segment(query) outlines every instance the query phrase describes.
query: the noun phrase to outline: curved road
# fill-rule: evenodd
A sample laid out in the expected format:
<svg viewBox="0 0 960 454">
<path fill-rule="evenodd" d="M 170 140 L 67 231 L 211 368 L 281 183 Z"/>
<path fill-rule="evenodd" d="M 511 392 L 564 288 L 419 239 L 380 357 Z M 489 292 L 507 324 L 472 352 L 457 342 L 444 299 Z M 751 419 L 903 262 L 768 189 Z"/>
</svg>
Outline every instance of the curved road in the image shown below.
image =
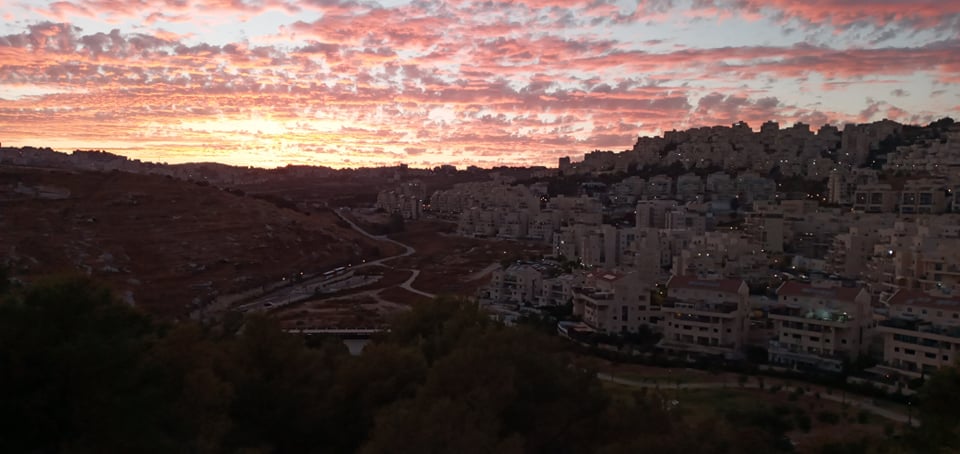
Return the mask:
<svg viewBox="0 0 960 454">
<path fill-rule="evenodd" d="M 413 247 L 390 238 L 385 235 L 373 235 L 358 226 L 351 220 L 341 213 L 342 208 L 332 210 L 342 220 L 346 222 L 357 232 L 374 240 L 390 242 L 404 248 L 404 252 L 397 255 L 368 262 L 360 266 L 368 266 L 374 264 L 382 264 L 385 262 L 396 258 L 409 256 L 417 252 Z M 399 287 L 419 295 L 431 298 L 437 297 L 436 295 L 413 288 L 412 284 L 420 273 L 420 269 L 402 269 L 400 270 L 411 271 L 411 275 L 406 281 L 399 285 Z"/>
<path fill-rule="evenodd" d="M 279 288 L 237 307 L 241 311 L 260 311 L 277 308 L 301 301 L 314 295 L 313 288 L 324 280 L 324 276 L 317 276 Z M 352 221 L 341 213 L 339 208 L 331 210 L 342 220 L 349 224 L 352 229 L 365 236 L 376 241 L 385 241 L 401 246 L 405 250 L 399 254 L 370 261 L 351 267 L 352 270 L 378 265 L 394 268 L 383 263 L 391 260 L 412 255 L 417 251 L 412 247 L 383 235 L 373 235 L 359 227 Z M 398 286 L 413 293 L 433 299 L 436 295 L 413 288 L 412 284 L 421 271 L 414 269 L 405 269 L 395 268 L 405 271 L 411 271 L 411 276 Z"/>
</svg>

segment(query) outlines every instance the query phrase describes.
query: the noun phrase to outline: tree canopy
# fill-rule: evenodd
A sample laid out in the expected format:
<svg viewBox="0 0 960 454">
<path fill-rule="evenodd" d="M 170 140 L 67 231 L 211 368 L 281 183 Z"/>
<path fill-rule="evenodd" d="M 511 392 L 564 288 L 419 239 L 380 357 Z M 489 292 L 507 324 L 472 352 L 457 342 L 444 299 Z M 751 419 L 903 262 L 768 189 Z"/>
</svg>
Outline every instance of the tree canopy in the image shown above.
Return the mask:
<svg viewBox="0 0 960 454">
<path fill-rule="evenodd" d="M 471 302 L 444 298 L 418 305 L 394 320 L 391 331 L 369 344 L 360 356 L 349 356 L 339 340 L 309 340 L 283 332 L 271 318 L 245 317 L 237 330 L 186 323 L 160 323 L 134 308 L 118 303 L 108 292 L 85 278 L 45 282 L 5 298 L 0 305 L 0 418 L 0 452 L 23 452 L 354 453 L 416 452 L 421 453 L 533 453 L 630 452 L 685 453 L 785 452 L 782 427 L 764 423 L 765 415 L 745 410 L 722 419 L 690 423 L 656 393 L 612 393 L 603 387 L 592 370 L 584 369 L 558 340 L 531 329 L 506 327 L 491 320 Z M 954 431 L 955 419 L 943 422 Z"/>
</svg>

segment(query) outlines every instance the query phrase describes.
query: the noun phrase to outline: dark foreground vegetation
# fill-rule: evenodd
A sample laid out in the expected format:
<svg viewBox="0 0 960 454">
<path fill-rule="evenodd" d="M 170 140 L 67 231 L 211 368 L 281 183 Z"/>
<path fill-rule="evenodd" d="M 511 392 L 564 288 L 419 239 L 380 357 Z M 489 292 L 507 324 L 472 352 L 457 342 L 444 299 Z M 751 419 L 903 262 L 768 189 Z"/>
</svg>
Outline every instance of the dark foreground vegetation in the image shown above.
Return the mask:
<svg viewBox="0 0 960 454">
<path fill-rule="evenodd" d="M 557 340 L 529 329 L 507 328 L 489 320 L 471 304 L 455 300 L 440 300 L 418 306 L 394 321 L 392 332 L 368 346 L 361 356 L 351 357 L 337 340 L 308 340 L 283 333 L 269 318 L 248 317 L 238 330 L 183 323 L 174 325 L 156 322 L 141 312 L 116 302 L 107 291 L 82 278 L 47 282 L 21 291 L 6 291 L 0 309 L 0 453 L 110 453 L 114 452 L 253 453 L 367 452 L 414 453 L 635 453 L 703 453 L 784 452 L 792 449 L 781 428 L 760 415 L 744 414 L 692 423 L 671 410 L 670 402 L 652 393 L 609 393 L 590 370 L 582 369 Z M 921 412 L 930 430 L 887 452 L 902 452 L 907 445 L 928 453 L 935 446 L 958 446 L 957 373 L 953 370 L 930 381 L 937 395 L 926 398 Z"/>
</svg>

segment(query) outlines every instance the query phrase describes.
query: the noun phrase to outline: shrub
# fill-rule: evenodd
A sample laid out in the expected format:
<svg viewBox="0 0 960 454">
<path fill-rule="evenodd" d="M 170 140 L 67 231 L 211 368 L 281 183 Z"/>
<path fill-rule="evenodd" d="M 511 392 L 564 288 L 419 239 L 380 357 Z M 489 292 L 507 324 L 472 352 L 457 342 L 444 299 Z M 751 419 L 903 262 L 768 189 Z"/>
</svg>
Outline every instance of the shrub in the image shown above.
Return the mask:
<svg viewBox="0 0 960 454">
<path fill-rule="evenodd" d="M 836 424 L 840 422 L 841 418 L 837 413 L 830 411 L 822 411 L 817 414 L 817 420 L 822 423 L 827 424 Z"/>
<path fill-rule="evenodd" d="M 807 433 L 811 430 L 812 422 L 810 416 L 806 412 L 801 410 L 800 412 L 794 414 L 794 420 L 797 426 L 802 432 Z"/>
</svg>

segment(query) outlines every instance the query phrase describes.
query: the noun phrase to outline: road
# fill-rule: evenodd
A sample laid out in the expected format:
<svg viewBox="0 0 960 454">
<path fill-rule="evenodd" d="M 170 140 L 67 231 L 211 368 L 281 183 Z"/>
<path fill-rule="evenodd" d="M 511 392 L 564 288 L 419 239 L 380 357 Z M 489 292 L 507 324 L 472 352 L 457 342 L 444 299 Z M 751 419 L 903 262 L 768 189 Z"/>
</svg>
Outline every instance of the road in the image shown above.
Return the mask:
<svg viewBox="0 0 960 454">
<path fill-rule="evenodd" d="M 385 235 L 374 235 L 357 226 L 354 222 L 342 214 L 342 208 L 333 209 L 333 212 L 342 220 L 350 225 L 357 232 L 367 237 L 376 241 L 384 241 L 392 243 L 404 248 L 404 252 L 400 254 L 365 263 L 366 265 L 375 264 L 381 264 L 385 262 L 396 258 L 409 256 L 416 252 L 415 248 L 390 238 Z"/>
<path fill-rule="evenodd" d="M 312 298 L 315 294 L 314 289 L 328 279 L 321 274 L 277 289 L 235 308 L 242 312 L 253 312 L 270 310 Z M 355 266 L 350 266 L 350 270 L 357 271 L 367 267 L 379 265 L 395 268 L 384 263 L 397 258 L 413 255 L 417 251 L 412 247 L 383 235 L 373 235 L 358 226 L 351 220 L 342 214 L 340 209 L 332 209 L 335 214 L 357 232 L 373 240 L 393 243 L 403 248 L 403 252 L 395 255 L 361 263 Z M 430 298 L 435 298 L 434 294 L 416 289 L 411 285 L 421 272 L 415 269 L 401 269 L 413 273 L 400 287 L 417 294 Z"/>
<path fill-rule="evenodd" d="M 743 384 L 730 382 L 702 382 L 696 383 L 666 382 L 646 382 L 617 377 L 607 373 L 598 373 L 597 376 L 600 380 L 635 388 L 680 389 L 753 388 L 760 388 L 760 382 L 756 380 L 749 380 Z M 887 419 L 902 423 L 909 423 L 915 426 L 921 425 L 918 419 L 900 412 L 880 407 L 876 405 L 869 400 L 844 394 L 838 395 L 836 390 L 828 394 L 827 389 L 816 386 L 807 386 L 807 388 L 813 388 L 820 393 L 820 398 L 847 404 L 854 408 L 862 409 Z M 767 381 L 766 388 L 780 384 L 786 392 L 796 391 L 797 387 L 792 387 L 776 381 Z"/>
<path fill-rule="evenodd" d="M 365 266 L 372 264 L 383 264 L 387 261 L 392 260 L 396 258 L 409 256 L 417 252 L 413 247 L 390 238 L 385 235 L 373 235 L 358 226 L 351 220 L 342 214 L 341 209 L 335 209 L 334 212 L 340 219 L 348 223 L 354 230 L 363 235 L 374 240 L 390 242 L 404 248 L 404 252 L 400 254 L 366 263 Z M 420 274 L 420 269 L 401 269 L 412 273 L 410 277 L 399 286 L 411 292 L 430 298 L 434 298 L 437 296 L 431 293 L 422 291 L 414 288 L 412 284 Z"/>
</svg>

